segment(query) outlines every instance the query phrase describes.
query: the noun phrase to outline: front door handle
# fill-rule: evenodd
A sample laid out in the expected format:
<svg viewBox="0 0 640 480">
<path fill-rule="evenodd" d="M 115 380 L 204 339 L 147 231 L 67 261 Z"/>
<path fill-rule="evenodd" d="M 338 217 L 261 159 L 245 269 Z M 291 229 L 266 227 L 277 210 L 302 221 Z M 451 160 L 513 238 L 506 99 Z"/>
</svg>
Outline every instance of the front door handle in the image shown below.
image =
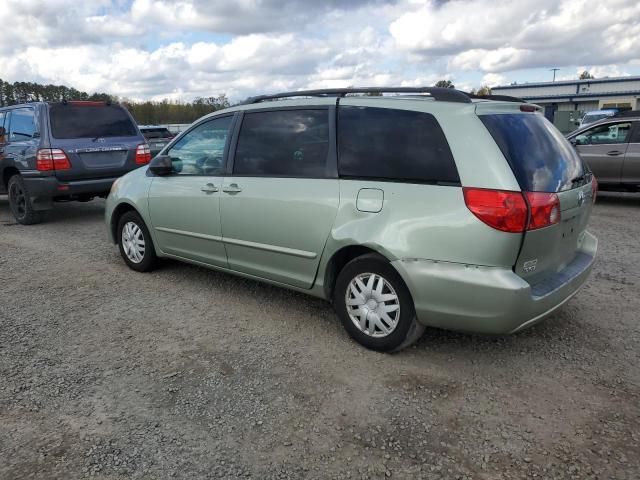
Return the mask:
<svg viewBox="0 0 640 480">
<path fill-rule="evenodd" d="M 608 157 L 609 156 L 618 156 L 623 154 L 623 152 L 622 151 L 614 150 L 607 152 Z"/>
<path fill-rule="evenodd" d="M 207 193 L 214 193 L 218 191 L 218 189 L 214 184 L 210 183 L 208 183 L 201 188 L 201 191 Z"/>
<path fill-rule="evenodd" d="M 238 193 L 242 191 L 242 187 L 241 189 L 236 183 L 232 183 L 227 186 L 224 186 L 223 188 L 223 192 L 230 193 Z"/>
</svg>

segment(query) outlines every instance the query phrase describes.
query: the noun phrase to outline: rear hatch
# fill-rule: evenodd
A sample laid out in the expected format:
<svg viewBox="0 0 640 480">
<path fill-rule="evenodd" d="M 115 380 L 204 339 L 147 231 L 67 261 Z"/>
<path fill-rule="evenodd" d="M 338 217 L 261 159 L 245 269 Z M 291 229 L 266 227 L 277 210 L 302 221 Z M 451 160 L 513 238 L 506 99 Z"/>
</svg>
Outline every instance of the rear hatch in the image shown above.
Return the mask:
<svg viewBox="0 0 640 480">
<path fill-rule="evenodd" d="M 580 250 L 592 208 L 594 196 L 592 175 L 568 141 L 545 117 L 538 113 L 507 113 L 483 114 L 480 118 L 494 139 L 507 160 L 523 192 L 540 192 L 537 198 L 547 198 L 559 202 L 560 217 L 558 222 L 541 228 L 530 228 L 525 231 L 521 249 L 513 271 L 533 285 L 542 282 L 568 267 L 572 262 L 580 260 Z M 531 213 L 531 203 L 527 199 Z"/>
<path fill-rule="evenodd" d="M 151 152 L 152 156 L 154 156 L 158 153 L 173 139 L 173 135 L 171 133 L 167 128 L 163 127 L 148 127 L 142 128 L 141 126 L 141 131 L 146 140 L 149 145 Z"/>
<path fill-rule="evenodd" d="M 69 102 L 49 105 L 50 133 L 50 143 L 52 149 L 62 149 L 68 157 L 71 168 L 55 171 L 56 177 L 64 181 L 118 177 L 140 166 L 136 161 L 136 148 L 145 142 L 128 112 L 120 105 L 109 105 L 102 102 Z"/>
</svg>

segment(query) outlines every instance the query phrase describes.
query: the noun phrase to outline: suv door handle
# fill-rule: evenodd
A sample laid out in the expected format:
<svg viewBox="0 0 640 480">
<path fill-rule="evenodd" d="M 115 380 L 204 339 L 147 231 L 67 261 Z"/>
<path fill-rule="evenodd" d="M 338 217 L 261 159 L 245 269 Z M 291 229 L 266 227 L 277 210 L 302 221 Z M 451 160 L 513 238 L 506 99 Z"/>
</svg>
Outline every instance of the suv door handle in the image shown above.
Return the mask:
<svg viewBox="0 0 640 480">
<path fill-rule="evenodd" d="M 223 192 L 230 193 L 238 193 L 242 191 L 242 187 L 241 189 L 236 183 L 231 183 L 230 185 L 226 186 L 223 187 Z"/>
<path fill-rule="evenodd" d="M 622 155 L 623 153 L 622 151 L 615 150 L 607 152 L 607 155 L 611 156 L 615 156 Z"/>
<path fill-rule="evenodd" d="M 219 189 L 213 184 L 212 183 L 208 183 L 201 188 L 201 191 L 207 193 L 213 193 L 218 192 Z"/>
</svg>

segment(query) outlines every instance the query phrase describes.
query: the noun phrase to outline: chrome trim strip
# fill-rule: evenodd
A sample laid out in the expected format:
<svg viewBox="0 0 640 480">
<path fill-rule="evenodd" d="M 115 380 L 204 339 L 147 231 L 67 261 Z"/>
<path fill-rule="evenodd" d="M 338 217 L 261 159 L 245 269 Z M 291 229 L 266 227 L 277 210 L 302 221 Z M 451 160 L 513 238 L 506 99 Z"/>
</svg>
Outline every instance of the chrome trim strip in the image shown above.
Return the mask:
<svg viewBox="0 0 640 480">
<path fill-rule="evenodd" d="M 190 232 L 174 229 L 163 227 L 155 227 L 156 230 L 169 233 L 192 237 L 202 239 L 220 242 L 223 241 L 222 236 L 215 236 Z"/>
</svg>

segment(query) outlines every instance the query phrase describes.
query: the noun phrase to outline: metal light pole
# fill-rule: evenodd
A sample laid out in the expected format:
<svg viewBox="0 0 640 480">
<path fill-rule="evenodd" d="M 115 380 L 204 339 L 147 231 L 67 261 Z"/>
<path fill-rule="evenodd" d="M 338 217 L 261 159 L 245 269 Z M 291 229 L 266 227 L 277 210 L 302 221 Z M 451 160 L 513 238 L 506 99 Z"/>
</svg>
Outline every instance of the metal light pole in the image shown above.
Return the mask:
<svg viewBox="0 0 640 480">
<path fill-rule="evenodd" d="M 549 70 L 552 71 L 553 71 L 553 82 L 555 82 L 556 78 L 556 72 L 560 70 L 559 68 L 553 68 Z"/>
</svg>

